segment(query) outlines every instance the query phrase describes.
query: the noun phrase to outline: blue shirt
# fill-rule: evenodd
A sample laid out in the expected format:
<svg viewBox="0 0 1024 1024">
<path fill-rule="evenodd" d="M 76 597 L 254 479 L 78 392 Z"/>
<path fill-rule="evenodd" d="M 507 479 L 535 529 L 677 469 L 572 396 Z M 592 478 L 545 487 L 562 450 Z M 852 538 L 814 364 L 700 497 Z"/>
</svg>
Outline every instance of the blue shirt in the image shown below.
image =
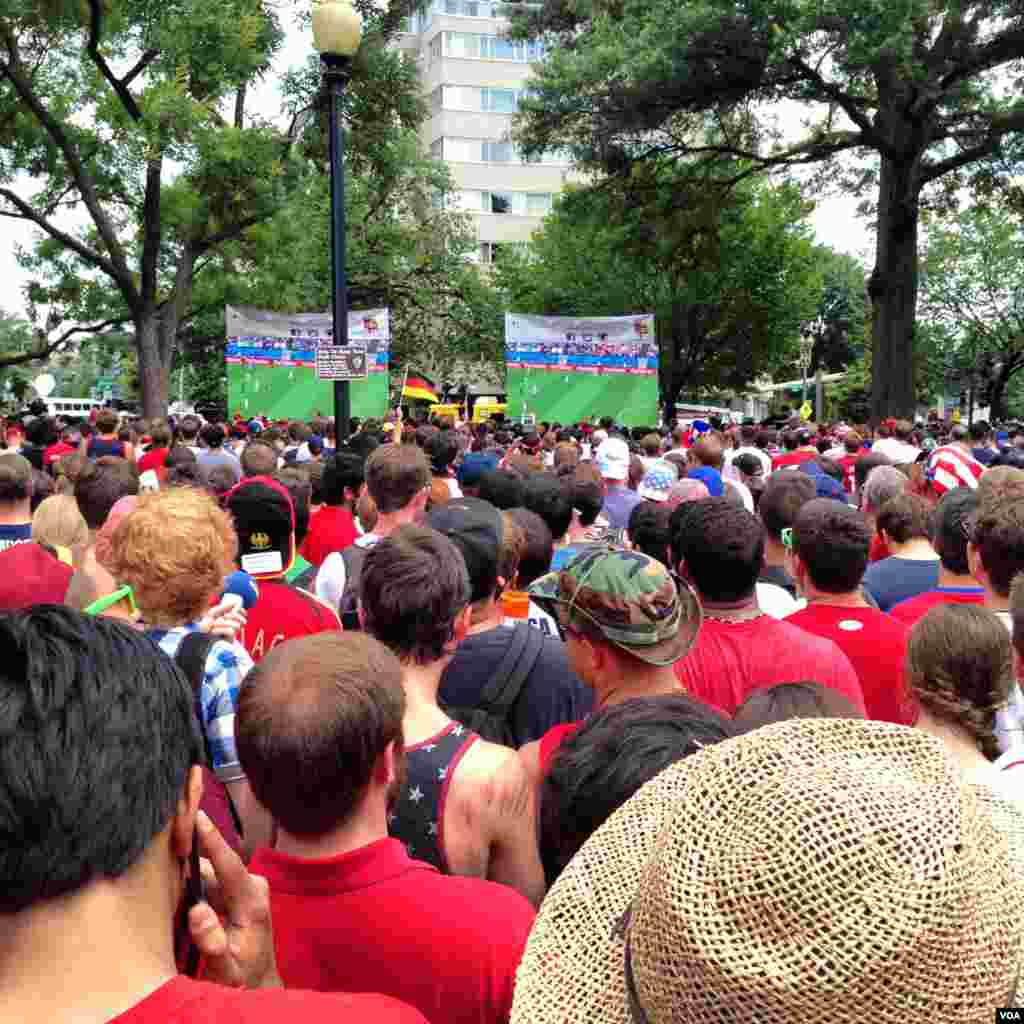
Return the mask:
<svg viewBox="0 0 1024 1024">
<path fill-rule="evenodd" d="M 940 562 L 938 558 L 931 560 L 916 560 L 892 556 L 874 563 L 868 567 L 863 579 L 863 586 L 875 600 L 880 610 L 888 612 L 896 603 L 937 588 Z"/>
<path fill-rule="evenodd" d="M 250 656 L 239 644 L 218 640 L 210 646 L 206 661 L 204 679 L 200 692 L 201 725 L 205 734 L 214 772 L 223 783 L 238 781 L 246 777 L 240 766 L 235 739 L 235 717 L 241 683 L 254 665 Z M 198 627 L 195 623 L 169 630 L 151 630 L 149 634 L 169 657 L 174 657 L 181 642 L 188 633 L 197 631 Z"/>
<path fill-rule="evenodd" d="M 612 485 L 607 488 L 602 514 L 608 521 L 610 529 L 627 529 L 632 511 L 643 500 L 638 493 L 620 485 Z"/>
</svg>

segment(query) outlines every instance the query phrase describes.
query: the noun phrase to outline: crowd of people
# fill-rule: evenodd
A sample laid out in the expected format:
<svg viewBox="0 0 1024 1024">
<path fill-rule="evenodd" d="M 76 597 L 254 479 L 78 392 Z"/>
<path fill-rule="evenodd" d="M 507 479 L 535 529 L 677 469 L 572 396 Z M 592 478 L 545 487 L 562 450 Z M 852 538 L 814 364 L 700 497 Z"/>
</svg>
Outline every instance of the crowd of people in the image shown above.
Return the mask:
<svg viewBox="0 0 1024 1024">
<path fill-rule="evenodd" d="M 1024 894 L 1024 535 L 1024 431 L 898 421 L 869 426 L 695 422 L 628 430 L 609 418 L 570 425 L 367 420 L 339 439 L 330 420 L 138 421 L 104 409 L 89 423 L 38 417 L 7 427 L 0 472 L 0 1019 L 87 1023 L 361 1021 L 383 1024 L 628 1024 L 762 1020 L 802 1024 L 828 1013 L 902 1024 L 910 1015 L 974 1024 L 1019 1003 L 1023 933 L 1015 915 Z"/>
</svg>

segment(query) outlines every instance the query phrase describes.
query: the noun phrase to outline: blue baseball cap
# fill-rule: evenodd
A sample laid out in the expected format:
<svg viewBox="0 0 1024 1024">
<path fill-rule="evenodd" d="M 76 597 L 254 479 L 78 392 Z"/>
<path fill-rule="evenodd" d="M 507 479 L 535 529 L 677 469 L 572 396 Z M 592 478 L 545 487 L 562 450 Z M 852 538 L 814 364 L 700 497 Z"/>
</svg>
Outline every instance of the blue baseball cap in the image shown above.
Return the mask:
<svg viewBox="0 0 1024 1024">
<path fill-rule="evenodd" d="M 462 486 L 477 486 L 482 476 L 488 472 L 497 469 L 499 462 L 497 454 L 481 452 L 470 452 L 465 455 L 457 471 L 457 481 Z"/>
<path fill-rule="evenodd" d="M 708 491 L 710 497 L 719 497 L 723 495 L 724 489 L 724 484 L 721 474 L 713 468 L 705 466 L 689 470 L 686 478 L 698 480 L 704 484 Z"/>
</svg>

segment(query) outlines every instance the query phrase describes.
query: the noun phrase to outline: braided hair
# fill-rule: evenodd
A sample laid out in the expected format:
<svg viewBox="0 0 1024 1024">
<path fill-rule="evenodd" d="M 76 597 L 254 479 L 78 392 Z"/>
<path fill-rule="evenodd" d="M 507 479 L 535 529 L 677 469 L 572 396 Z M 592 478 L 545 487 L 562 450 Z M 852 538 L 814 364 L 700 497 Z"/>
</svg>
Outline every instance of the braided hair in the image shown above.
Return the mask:
<svg viewBox="0 0 1024 1024">
<path fill-rule="evenodd" d="M 1011 644 L 1008 630 L 992 612 L 980 606 L 947 604 L 935 607 L 913 627 L 907 649 L 907 679 L 921 705 L 936 717 L 956 723 L 973 737 L 983 755 L 994 761 L 1000 753 L 995 733 L 995 714 L 1006 704 L 1014 676 Z"/>
</svg>

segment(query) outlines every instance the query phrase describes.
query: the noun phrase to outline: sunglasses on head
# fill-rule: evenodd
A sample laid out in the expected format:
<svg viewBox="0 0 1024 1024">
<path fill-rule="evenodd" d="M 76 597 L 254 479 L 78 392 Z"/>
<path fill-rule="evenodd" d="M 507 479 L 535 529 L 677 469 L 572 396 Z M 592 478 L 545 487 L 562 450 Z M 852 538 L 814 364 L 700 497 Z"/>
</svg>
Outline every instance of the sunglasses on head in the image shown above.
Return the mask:
<svg viewBox="0 0 1024 1024">
<path fill-rule="evenodd" d="M 84 613 L 88 615 L 97 616 L 108 610 L 124 600 L 128 601 L 131 614 L 137 614 L 137 608 L 131 586 L 124 585 L 110 594 L 100 598 L 90 604 L 83 609 Z"/>
</svg>

